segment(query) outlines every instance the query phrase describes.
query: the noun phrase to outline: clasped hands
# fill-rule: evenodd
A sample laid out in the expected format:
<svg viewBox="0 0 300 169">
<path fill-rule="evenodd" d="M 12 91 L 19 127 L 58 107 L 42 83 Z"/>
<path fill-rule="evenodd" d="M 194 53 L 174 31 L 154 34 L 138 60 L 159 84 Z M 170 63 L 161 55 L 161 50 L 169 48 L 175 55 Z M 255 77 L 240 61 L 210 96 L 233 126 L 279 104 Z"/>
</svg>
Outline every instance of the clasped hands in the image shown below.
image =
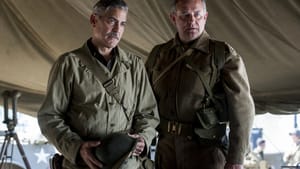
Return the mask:
<svg viewBox="0 0 300 169">
<path fill-rule="evenodd" d="M 99 169 L 103 168 L 103 164 L 98 160 L 96 158 L 93 154 L 93 149 L 100 145 L 101 145 L 101 141 L 87 141 L 83 143 L 82 144 L 79 151 L 81 157 L 86 164 L 91 169 Z M 136 134 L 127 134 L 131 137 L 137 139 L 137 143 L 135 147 L 131 153 L 130 152 L 129 156 L 133 155 L 134 156 L 139 156 L 144 151 L 145 145 L 145 141 L 140 135 Z"/>
</svg>

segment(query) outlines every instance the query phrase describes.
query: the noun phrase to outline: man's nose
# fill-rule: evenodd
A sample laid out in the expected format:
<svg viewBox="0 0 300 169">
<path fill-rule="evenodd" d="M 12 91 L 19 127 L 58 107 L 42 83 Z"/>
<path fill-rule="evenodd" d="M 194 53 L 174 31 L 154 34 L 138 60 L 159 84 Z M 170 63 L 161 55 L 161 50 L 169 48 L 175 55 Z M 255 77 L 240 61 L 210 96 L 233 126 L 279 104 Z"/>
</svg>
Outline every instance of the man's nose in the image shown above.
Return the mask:
<svg viewBox="0 0 300 169">
<path fill-rule="evenodd" d="M 113 32 L 114 32 L 118 33 L 120 30 L 120 26 L 121 28 L 120 24 L 116 23 L 115 25 L 114 23 L 113 30 L 112 28 Z"/>
<path fill-rule="evenodd" d="M 195 22 L 197 19 L 194 13 L 191 13 L 188 18 L 188 22 L 191 23 Z"/>
</svg>

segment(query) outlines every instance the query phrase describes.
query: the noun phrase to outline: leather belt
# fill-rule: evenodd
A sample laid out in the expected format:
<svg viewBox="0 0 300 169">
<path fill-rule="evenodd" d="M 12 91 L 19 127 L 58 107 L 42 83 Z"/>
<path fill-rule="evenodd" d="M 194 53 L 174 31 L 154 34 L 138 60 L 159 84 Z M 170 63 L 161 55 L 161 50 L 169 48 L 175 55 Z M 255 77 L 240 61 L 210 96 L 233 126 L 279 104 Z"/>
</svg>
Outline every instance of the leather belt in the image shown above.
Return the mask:
<svg viewBox="0 0 300 169">
<path fill-rule="evenodd" d="M 161 118 L 160 120 L 160 124 L 159 125 L 158 130 L 161 135 L 170 134 L 170 135 L 185 136 L 198 136 L 196 137 L 201 139 L 208 140 L 219 140 L 225 135 L 226 129 L 226 124 L 220 124 L 210 129 L 204 129 L 200 127 L 196 127 L 191 123 L 183 123 L 176 121 L 171 121 L 164 119 Z"/>
<path fill-rule="evenodd" d="M 182 136 L 190 136 L 194 135 L 194 128 L 192 124 L 187 123 L 183 123 L 176 121 L 172 121 L 166 120 L 161 118 L 160 120 L 160 124 L 158 129 L 161 135 L 162 134 L 168 134 Z"/>
</svg>

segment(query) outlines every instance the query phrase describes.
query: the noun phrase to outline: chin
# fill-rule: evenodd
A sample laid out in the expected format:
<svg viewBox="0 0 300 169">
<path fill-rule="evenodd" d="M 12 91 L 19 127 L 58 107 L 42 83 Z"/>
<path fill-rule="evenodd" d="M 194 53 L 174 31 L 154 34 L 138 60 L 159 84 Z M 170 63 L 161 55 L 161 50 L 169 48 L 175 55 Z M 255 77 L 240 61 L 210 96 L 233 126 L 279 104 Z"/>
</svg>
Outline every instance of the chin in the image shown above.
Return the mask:
<svg viewBox="0 0 300 169">
<path fill-rule="evenodd" d="M 192 32 L 188 33 L 186 33 L 184 37 L 184 40 L 187 41 L 192 41 L 198 38 L 199 36 L 200 38 L 200 34 Z"/>
<path fill-rule="evenodd" d="M 115 42 L 109 42 L 108 45 L 111 46 L 115 46 L 119 43 Z"/>
<path fill-rule="evenodd" d="M 117 46 L 119 41 L 115 42 L 109 42 L 107 43 L 107 47 L 112 48 L 116 47 Z"/>
<path fill-rule="evenodd" d="M 200 37 L 200 35 L 192 35 L 194 36 L 190 36 L 186 39 L 189 39 L 189 41 L 192 41 Z"/>
</svg>

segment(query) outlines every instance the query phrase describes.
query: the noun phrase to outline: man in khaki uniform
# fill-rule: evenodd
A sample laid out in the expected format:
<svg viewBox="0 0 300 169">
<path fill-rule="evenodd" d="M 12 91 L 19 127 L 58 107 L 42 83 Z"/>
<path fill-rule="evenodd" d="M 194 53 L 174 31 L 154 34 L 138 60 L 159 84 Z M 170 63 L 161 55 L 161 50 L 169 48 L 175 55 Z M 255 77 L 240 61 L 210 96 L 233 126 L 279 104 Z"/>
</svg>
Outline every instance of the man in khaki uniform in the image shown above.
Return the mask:
<svg viewBox="0 0 300 169">
<path fill-rule="evenodd" d="M 295 144 L 292 150 L 284 154 L 283 160 L 286 166 L 300 166 L 300 131 L 299 129 L 295 129 L 295 130 L 289 133 L 289 136 L 290 134 L 292 140 Z"/>
<path fill-rule="evenodd" d="M 160 117 L 160 124 L 158 128 L 159 134 L 155 163 L 157 169 L 242 169 L 244 156 L 248 146 L 250 131 L 252 126 L 254 115 L 254 104 L 250 93 L 250 89 L 247 75 L 243 61 L 240 55 L 229 45 L 212 39 L 204 29 L 208 15 L 204 0 L 176 0 L 170 15 L 170 17 L 177 30 L 175 38 L 163 44 L 154 47 L 147 61 L 146 66 L 158 104 Z M 226 113 L 220 114 L 217 110 L 224 110 L 225 108 L 220 109 L 220 105 L 211 96 L 213 92 L 213 96 L 218 93 L 224 96 L 220 101 L 226 102 L 227 108 Z M 229 129 L 229 147 L 227 146 L 226 127 L 228 123 Z M 220 43 L 223 48 L 221 53 L 218 47 Z M 223 58 L 224 62 L 220 64 L 216 63 Z"/>
<path fill-rule="evenodd" d="M 52 68 L 49 79 L 47 94 L 44 102 L 38 113 L 38 121 L 42 132 L 47 138 L 64 156 L 63 169 L 97 169 L 102 168 L 104 164 L 96 159 L 93 153 L 95 147 L 101 146 L 101 140 L 112 133 L 123 132 L 129 132 L 130 136 L 137 139 L 137 143 L 133 150 L 131 155 L 124 161 L 119 168 L 126 169 L 137 169 L 140 164 L 140 156 L 146 156 L 152 140 L 155 136 L 156 131 L 155 129 L 159 122 L 156 102 L 151 88 L 144 65 L 141 58 L 126 52 L 117 46 L 121 38 L 125 28 L 127 18 L 128 8 L 126 4 L 123 0 L 100 0 L 94 7 L 93 13 L 90 17 L 90 21 L 92 29 L 92 37 L 80 48 L 62 55 L 55 63 Z"/>
<path fill-rule="evenodd" d="M 264 139 L 260 138 L 259 137 L 256 141 L 256 145 L 257 145 L 253 150 L 253 151 L 250 150 L 247 154 L 244 161 L 244 168 L 247 169 L 267 169 L 271 168 L 271 167 L 265 159 L 264 156 L 264 151 L 266 147 L 266 142 Z"/>
</svg>

